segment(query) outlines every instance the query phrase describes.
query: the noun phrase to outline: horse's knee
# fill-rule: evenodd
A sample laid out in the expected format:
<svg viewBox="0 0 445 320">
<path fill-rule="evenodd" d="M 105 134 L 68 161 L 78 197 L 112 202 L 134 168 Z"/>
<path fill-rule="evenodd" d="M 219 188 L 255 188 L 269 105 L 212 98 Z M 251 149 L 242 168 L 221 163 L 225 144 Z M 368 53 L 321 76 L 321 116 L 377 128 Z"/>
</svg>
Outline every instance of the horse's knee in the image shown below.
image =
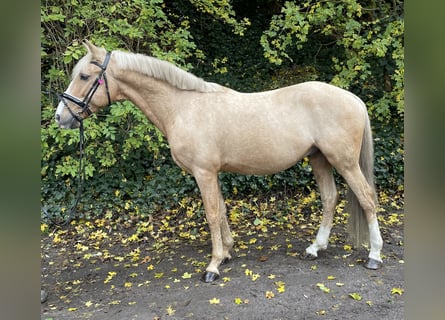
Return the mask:
<svg viewBox="0 0 445 320">
<path fill-rule="evenodd" d="M 220 215 L 212 213 L 206 213 L 206 219 L 208 224 L 211 229 L 213 228 L 220 227 L 221 221 Z"/>
</svg>

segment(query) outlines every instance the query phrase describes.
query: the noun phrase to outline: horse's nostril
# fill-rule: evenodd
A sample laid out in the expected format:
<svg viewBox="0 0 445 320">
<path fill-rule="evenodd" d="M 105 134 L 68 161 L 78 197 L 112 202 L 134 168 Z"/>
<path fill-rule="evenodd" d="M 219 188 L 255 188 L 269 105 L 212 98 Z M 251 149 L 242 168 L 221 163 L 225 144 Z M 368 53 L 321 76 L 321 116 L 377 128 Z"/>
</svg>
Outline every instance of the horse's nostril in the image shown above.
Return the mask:
<svg viewBox="0 0 445 320">
<path fill-rule="evenodd" d="M 55 116 L 56 121 L 60 121 L 60 116 L 61 115 L 57 114 Z"/>
</svg>

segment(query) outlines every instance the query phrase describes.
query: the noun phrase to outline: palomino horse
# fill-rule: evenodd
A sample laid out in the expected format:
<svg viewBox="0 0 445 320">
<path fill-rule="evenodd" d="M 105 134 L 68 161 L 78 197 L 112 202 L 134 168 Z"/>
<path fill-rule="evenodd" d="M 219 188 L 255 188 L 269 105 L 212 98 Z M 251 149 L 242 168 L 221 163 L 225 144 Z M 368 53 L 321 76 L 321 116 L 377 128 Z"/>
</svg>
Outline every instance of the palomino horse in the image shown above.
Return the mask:
<svg viewBox="0 0 445 320">
<path fill-rule="evenodd" d="M 353 192 L 349 192 L 348 202 L 351 206 L 349 213 L 353 236 L 358 233 L 359 225 L 364 226 L 369 235 L 370 250 L 366 268 L 377 269 L 383 264 L 380 255 L 382 240 L 376 214 L 376 198 L 373 179 L 373 148 L 370 124 L 365 105 L 359 98 L 347 91 L 322 82 L 307 82 L 275 90 L 256 93 L 241 93 L 217 84 L 207 82 L 166 62 L 147 56 L 119 51 L 108 52 L 85 41 L 88 52 L 75 66 L 69 87 L 62 95 L 54 117 L 61 128 L 78 128 L 83 119 L 116 101 L 127 99 L 134 103 L 167 138 L 174 161 L 182 168 L 194 176 L 200 189 L 211 234 L 212 248 L 212 258 L 202 278 L 206 283 L 218 279 L 220 264 L 231 257 L 230 252 L 234 244 L 226 215 L 226 210 L 217 175 L 221 171 L 257 175 L 272 174 L 291 167 L 304 157 L 308 155 L 320 192 L 324 211 L 320 227 L 314 241 L 305 251 L 302 258 L 315 259 L 320 249 L 326 249 L 333 221 L 333 216 L 338 196 L 333 175 L 333 167 L 341 174 Z"/>
</svg>

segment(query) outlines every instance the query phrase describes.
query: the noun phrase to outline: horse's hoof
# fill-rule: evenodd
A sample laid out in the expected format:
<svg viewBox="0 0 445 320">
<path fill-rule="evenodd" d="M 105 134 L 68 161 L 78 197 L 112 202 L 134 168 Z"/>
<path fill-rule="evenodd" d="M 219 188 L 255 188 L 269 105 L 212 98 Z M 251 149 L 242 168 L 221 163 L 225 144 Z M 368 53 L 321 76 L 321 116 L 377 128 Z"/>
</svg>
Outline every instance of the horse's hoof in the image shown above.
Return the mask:
<svg viewBox="0 0 445 320">
<path fill-rule="evenodd" d="M 379 261 L 371 258 L 370 257 L 365 265 L 365 268 L 369 269 L 374 270 L 380 269 L 382 266 L 382 262 Z"/>
<path fill-rule="evenodd" d="M 212 272 L 207 271 L 202 275 L 201 280 L 206 283 L 210 283 L 215 281 L 219 278 L 219 274 Z"/>
<path fill-rule="evenodd" d="M 300 255 L 300 259 L 303 260 L 311 261 L 317 259 L 317 256 L 314 255 L 310 253 L 305 252 L 305 253 Z"/>
<path fill-rule="evenodd" d="M 225 258 L 224 258 L 220 264 L 221 265 L 228 264 L 231 260 L 232 259 L 227 257 Z"/>
</svg>

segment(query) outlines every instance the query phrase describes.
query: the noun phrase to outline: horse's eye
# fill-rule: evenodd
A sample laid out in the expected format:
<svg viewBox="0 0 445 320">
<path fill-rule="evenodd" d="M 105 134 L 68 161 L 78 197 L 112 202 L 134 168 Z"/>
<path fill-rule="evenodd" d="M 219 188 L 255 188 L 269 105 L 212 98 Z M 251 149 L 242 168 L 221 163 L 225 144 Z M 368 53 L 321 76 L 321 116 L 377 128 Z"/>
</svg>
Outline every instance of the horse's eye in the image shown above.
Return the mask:
<svg viewBox="0 0 445 320">
<path fill-rule="evenodd" d="M 80 74 L 80 78 L 82 81 L 86 81 L 91 77 L 88 75 L 84 74 Z"/>
</svg>

